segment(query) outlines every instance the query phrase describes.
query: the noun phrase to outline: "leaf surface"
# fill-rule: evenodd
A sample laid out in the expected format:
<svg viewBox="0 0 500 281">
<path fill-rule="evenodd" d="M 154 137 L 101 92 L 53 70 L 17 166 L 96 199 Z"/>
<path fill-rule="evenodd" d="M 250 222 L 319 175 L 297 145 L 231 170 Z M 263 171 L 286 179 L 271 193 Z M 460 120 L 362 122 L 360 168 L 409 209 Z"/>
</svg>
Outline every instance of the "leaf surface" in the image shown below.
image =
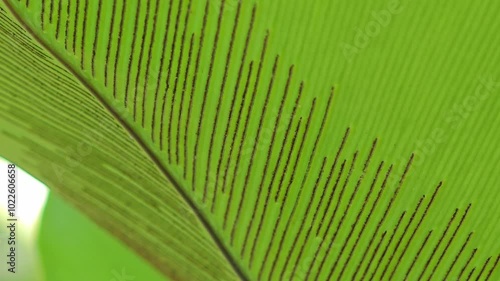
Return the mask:
<svg viewBox="0 0 500 281">
<path fill-rule="evenodd" d="M 499 150 L 495 147 L 499 88 L 497 18 L 498 5 L 495 1 L 400 2 L 320 1 L 94 1 L 90 0 L 20 1 L 5 1 L 8 12 L 2 12 L 2 105 L 2 153 L 36 175 L 174 279 L 313 280 L 433 280 L 469 278 L 494 281 L 500 247 L 494 238 L 500 229 L 490 219 L 498 216 L 497 197 Z"/>
</svg>

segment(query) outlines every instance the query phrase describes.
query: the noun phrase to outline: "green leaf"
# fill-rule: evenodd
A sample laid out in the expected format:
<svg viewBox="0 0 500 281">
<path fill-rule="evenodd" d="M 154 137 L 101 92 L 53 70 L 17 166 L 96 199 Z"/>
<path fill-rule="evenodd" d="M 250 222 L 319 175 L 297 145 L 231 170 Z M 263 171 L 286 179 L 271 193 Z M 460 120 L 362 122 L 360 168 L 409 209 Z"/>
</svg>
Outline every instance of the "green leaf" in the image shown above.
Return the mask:
<svg viewBox="0 0 500 281">
<path fill-rule="evenodd" d="M 500 211 L 497 207 L 500 151 L 496 149 L 500 83 L 498 44 L 498 3 L 492 0 L 475 3 L 468 1 L 315 1 L 188 1 L 5 0 L 0 23 L 1 154 L 36 176 L 174 280 L 434 280 L 470 278 L 477 280 L 497 280 L 500 246 L 495 239 L 500 230 L 494 220 Z"/>
</svg>

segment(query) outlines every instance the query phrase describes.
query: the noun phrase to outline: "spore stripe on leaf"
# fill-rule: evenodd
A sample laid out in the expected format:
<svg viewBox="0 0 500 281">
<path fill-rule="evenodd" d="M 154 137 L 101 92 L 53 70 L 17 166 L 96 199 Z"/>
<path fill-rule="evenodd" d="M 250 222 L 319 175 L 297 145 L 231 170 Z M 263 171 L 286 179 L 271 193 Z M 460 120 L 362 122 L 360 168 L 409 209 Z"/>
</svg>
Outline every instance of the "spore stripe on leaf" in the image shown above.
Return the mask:
<svg viewBox="0 0 500 281">
<path fill-rule="evenodd" d="M 396 188 L 381 218 L 378 223 L 374 232 L 370 239 L 370 240 L 362 255 L 361 259 L 358 263 L 355 270 L 354 269 L 354 274 L 351 279 L 355 279 L 358 273 L 366 255 L 370 248 L 374 238 L 377 236 L 381 226 L 385 220 L 392 206 L 392 205 L 400 190 L 408 172 L 412 164 L 414 158 L 414 154 L 412 154 L 408 162 Z"/>
<path fill-rule="evenodd" d="M 79 21 L 80 7 L 80 0 L 76 0 L 75 15 L 75 20 L 73 25 L 72 50 L 73 54 L 76 54 L 76 49 L 77 33 Z"/>
<path fill-rule="evenodd" d="M 108 64 L 110 60 L 112 46 L 111 45 L 113 41 L 114 25 L 115 20 L 116 8 L 117 1 L 111 1 L 113 2 L 111 14 L 111 19 L 109 29 L 108 38 L 108 42 L 106 50 L 105 62 L 104 71 L 104 84 L 107 88 L 109 79 L 108 72 Z M 122 16 L 123 14 L 123 9 L 124 11 L 126 5 L 122 5 Z M 114 93 L 114 97 L 116 97 L 116 93 Z M 120 46 L 120 44 L 118 44 L 118 49 Z M 121 32 L 121 27 L 120 30 Z M 120 36 L 119 39 L 120 41 Z"/>
<path fill-rule="evenodd" d="M 81 35 L 81 61 L 80 65 L 82 69 L 82 71 L 85 67 L 85 55 L 86 37 L 87 25 L 88 5 L 88 0 L 84 0 L 84 9 L 82 26 L 81 31 L 82 34 Z"/>
<path fill-rule="evenodd" d="M 281 100 L 279 109 L 277 117 L 273 126 L 271 140 L 269 148 L 266 155 L 266 160 L 260 182 L 258 186 L 258 191 L 256 201 L 253 208 L 251 217 L 247 226 L 245 235 L 240 253 L 240 257 L 243 258 L 245 253 L 246 247 L 251 229 L 255 223 L 254 221 L 257 210 L 260 204 L 260 201 L 262 194 L 266 177 L 269 170 L 269 164 L 272 152 L 274 148 L 276 134 L 277 130 L 277 126 L 280 124 L 284 105 L 287 99 L 290 82 L 293 72 L 293 66 L 291 66 L 289 72 L 288 78 L 285 86 L 285 90 Z M 266 198 L 266 205 L 268 201 L 269 193 L 268 191 Z M 288 130 L 285 135 L 288 136 Z M 214 196 L 215 201 L 216 196 Z"/>
<path fill-rule="evenodd" d="M 229 154 L 223 178 L 222 189 L 225 192 L 225 185 L 227 181 L 229 169 L 232 167 L 231 164 L 233 150 L 235 143 L 240 127 L 240 123 L 242 116 L 244 104 L 244 99 L 242 99 L 241 107 L 238 113 L 238 116 L 236 120 L 236 124 L 229 150 Z M 264 40 L 260 58 L 259 65 L 255 81 L 254 88 L 252 92 L 252 96 L 250 100 L 249 108 L 250 108 L 247 112 L 247 119 L 251 113 L 251 109 L 253 105 L 255 98 L 257 89 L 260 82 L 261 74 L 265 59 L 269 37 L 269 33 L 267 32 Z M 241 148 L 245 139 L 243 138 L 239 143 L 238 153 L 241 149 Z M 233 170 L 233 177 L 235 177 L 237 169 L 237 163 Z M 246 131 L 246 127 L 244 127 L 243 130 Z"/>
<path fill-rule="evenodd" d="M 117 96 L 117 90 L 118 84 L 117 82 L 118 64 L 120 56 L 122 35 L 124 22 L 126 5 L 122 5 L 120 22 L 119 23 L 118 40 L 116 54 L 116 58 L 114 61 L 113 83 L 113 97 L 116 98 Z"/>
<path fill-rule="evenodd" d="M 224 97 L 226 81 L 231 60 L 231 55 L 233 50 L 234 42 L 235 37 L 239 21 L 240 12 L 241 8 L 241 1 L 239 1 L 234 21 L 230 40 L 229 47 L 226 57 L 225 68 L 219 96 L 217 102 L 215 113 L 214 121 L 212 122 L 213 126 L 214 126 L 210 135 L 210 139 L 209 144 L 207 162 L 206 167 L 206 172 L 204 185 L 206 190 L 208 185 L 210 170 L 211 172 L 211 159 L 213 150 L 213 146 L 215 138 L 217 131 L 221 104 Z M 213 200 L 216 200 L 218 185 L 214 185 L 214 193 Z M 212 204 L 211 210 L 213 213 L 214 204 Z"/>
<path fill-rule="evenodd" d="M 496 268 L 500 260 L 500 255 L 498 256 L 497 257 L 497 258 L 494 264 L 490 270 L 489 270 L 488 274 L 485 278 L 485 280 L 489 280 L 492 274 Z"/>
<path fill-rule="evenodd" d="M 349 199 L 345 210 L 337 226 L 334 234 L 329 243 L 328 249 L 332 249 L 331 248 L 345 220 L 356 195 L 362 182 L 365 177 L 366 173 L 375 149 L 377 142 L 376 138 L 373 143 L 368 156 L 366 160 L 361 174 Z M 329 273 L 329 278 L 333 275 L 336 264 L 334 264 Z M 323 258 L 326 259 L 328 254 Z M 341 279 L 341 277 L 338 278 Z"/>
<path fill-rule="evenodd" d="M 239 88 L 243 71 L 244 63 L 246 59 L 249 44 L 254 24 L 256 11 L 256 7 L 254 4 L 252 11 L 252 13 L 248 29 L 246 38 L 243 52 L 240 64 L 233 95 L 232 96 L 231 104 L 227 121 L 227 125 L 225 131 L 223 135 L 223 141 L 221 146 L 221 150 L 219 156 L 216 173 L 215 175 L 216 179 L 215 186 L 218 186 L 219 176 L 226 144 L 227 138 L 233 115 L 234 108 Z M 223 182 L 222 187 L 222 192 L 225 193 L 225 186 Z M 186 174 L 186 169 L 184 173 Z"/>
<path fill-rule="evenodd" d="M 190 45 L 188 55 L 188 60 L 186 64 L 185 74 L 185 78 L 183 83 L 182 96 L 183 98 L 186 94 L 186 89 L 191 62 L 193 48 L 194 42 L 194 34 L 192 34 L 191 37 L 190 41 Z M 187 136 L 188 132 L 188 128 L 186 125 L 184 128 L 184 147 L 187 147 L 188 143 Z M 192 103 L 192 92 L 190 92 L 188 99 L 188 113 L 191 109 Z M 185 163 L 184 167 L 187 167 L 187 161 L 188 157 L 187 153 L 187 149 L 184 149 L 184 159 Z M 179 118 L 179 122 L 181 122 L 183 114 L 183 105 L 180 112 L 179 113 L 180 117 Z M 186 168 L 184 168 L 184 172 L 183 176 L 186 180 Z"/>
<path fill-rule="evenodd" d="M 177 64 L 177 68 L 176 73 L 174 77 L 174 84 L 173 93 L 177 93 L 177 88 L 183 60 L 185 46 L 185 42 L 189 21 L 189 17 L 191 13 L 192 0 L 189 0 L 187 9 L 186 10 L 184 24 L 183 28 L 183 32 L 181 36 L 181 40 L 180 53 L 178 57 Z M 179 163 L 180 139 L 181 123 L 183 112 L 185 96 L 185 90 L 182 90 L 180 94 L 181 98 L 179 105 L 178 115 L 178 119 L 176 133 L 176 139 L 175 160 L 176 164 L 180 164 Z M 188 70 L 184 77 L 184 83 L 188 78 Z M 186 158 L 184 163 L 183 167 L 187 165 Z M 189 52 L 188 58 L 192 55 Z M 190 51 L 191 53 L 191 47 L 192 43 L 190 46 Z M 190 63 L 189 59 L 187 63 L 188 64 Z M 189 67 L 186 65 L 186 69 Z"/>
<path fill-rule="evenodd" d="M 249 267 L 251 267 L 253 260 L 256 244 L 256 242 L 260 235 L 263 223 L 271 194 L 273 183 L 276 176 L 277 170 L 280 164 L 282 159 L 284 150 L 291 132 L 291 127 L 296 115 L 296 109 L 302 95 L 303 85 L 301 84 L 294 106 L 290 120 L 288 123 L 287 128 L 285 132 L 285 136 L 281 144 L 276 166 L 272 174 L 272 178 L 270 183 L 267 187 L 266 197 L 264 203 L 263 209 L 261 214 L 259 218 L 259 222 L 257 227 L 256 236 L 253 241 L 251 251 L 249 263 Z M 286 164 L 284 169 L 284 173 L 286 172 L 290 155 L 293 151 L 294 143 L 295 145 L 295 139 L 297 135 L 297 131 L 295 131 L 295 134 L 292 140 L 292 144 L 289 153 L 285 156 L 287 157 Z M 245 241 L 247 241 L 248 237 L 252 225 L 250 225 L 245 238 Z M 244 243 L 242 251 L 243 251 L 247 243 Z"/>
<path fill-rule="evenodd" d="M 125 84 L 125 89 L 124 104 L 125 108 L 128 108 L 128 102 L 129 90 L 131 78 L 132 70 L 133 72 L 132 66 L 134 59 L 134 57 L 137 39 L 137 35 L 139 24 L 139 18 L 141 13 L 142 7 L 141 2 L 138 2 L 138 10 L 134 9 L 135 16 L 134 17 L 134 23 L 133 28 L 132 41 L 130 50 L 130 54 L 128 58 L 127 76 Z"/>
<path fill-rule="evenodd" d="M 477 250 L 477 248 L 475 248 L 471 253 L 471 254 L 468 259 L 463 266 L 457 278 L 457 280 L 460 280 L 463 274 L 473 258 L 474 258 L 475 254 Z"/>
<path fill-rule="evenodd" d="M 332 201 L 337 187 L 341 177 L 342 177 L 344 169 L 346 162 L 345 158 L 344 160 L 341 164 L 338 174 L 336 178 L 335 183 L 330 194 L 329 199 L 326 206 L 324 211 L 327 212 L 330 205 Z M 323 243 L 322 241 L 320 245 L 318 248 L 317 248 L 313 256 L 313 261 L 311 262 L 305 277 L 306 280 L 310 280 L 308 278 L 312 271 L 312 269 L 317 259 L 319 251 L 321 250 Z M 317 239 L 320 236 L 316 235 Z M 323 219 L 319 221 L 323 222 Z"/>
<path fill-rule="evenodd" d="M 426 245 L 430 236 L 432 235 L 433 230 L 430 230 L 426 236 L 424 240 L 416 254 L 412 262 L 405 275 L 404 281 L 405 280 L 409 280 L 407 279 L 417 261 L 420 256 L 422 251 Z M 444 280 L 446 280 L 445 278 Z"/>
<path fill-rule="evenodd" d="M 330 168 L 326 182 L 323 187 L 322 192 L 320 196 L 320 199 L 317 205 L 307 232 L 304 241 L 307 241 L 304 243 L 302 245 L 292 271 L 291 276 L 295 276 L 295 273 L 306 245 L 307 244 L 305 243 L 311 239 L 309 237 L 312 230 L 315 225 L 315 223 L 318 213 L 323 201 L 325 192 L 330 184 L 337 162 L 339 156 L 342 149 L 343 144 L 347 135 L 345 135 L 343 140 L 341 146 L 337 152 L 337 154 L 333 163 Z M 346 134 L 348 134 L 348 130 L 347 129 Z"/>
<path fill-rule="evenodd" d="M 62 22 L 62 5 L 62 1 L 64 0 L 59 0 L 58 3 L 58 19 L 56 27 L 55 38 L 58 39 L 59 39 L 60 26 Z"/>
<path fill-rule="evenodd" d="M 163 134 L 163 130 L 165 119 L 165 111 L 168 93 L 170 89 L 170 85 L 172 70 L 172 64 L 175 58 L 175 53 L 177 42 L 177 37 L 179 28 L 180 18 L 182 11 L 183 1 L 179 1 L 174 27 L 174 31 L 168 65 L 166 77 L 166 82 L 164 90 L 161 108 L 160 125 L 160 147 L 163 147 L 163 142 L 164 138 Z M 170 118 L 167 123 L 167 135 L 168 139 L 167 144 L 167 160 L 170 164 L 172 162 L 171 155 L 171 150 L 172 130 L 171 132 L 172 124 L 172 116 L 175 105 L 174 102 L 176 93 L 172 91 L 170 94 L 171 96 L 171 101 Z"/>
<path fill-rule="evenodd" d="M 95 61 L 97 46 L 98 41 L 99 37 L 99 32 L 100 22 L 102 15 L 102 1 L 98 1 L 98 7 L 96 21 L 96 27 L 94 39 L 93 44 L 92 54 L 91 65 L 91 72 L 93 77 L 95 77 Z"/>
<path fill-rule="evenodd" d="M 380 278 L 382 280 L 384 280 L 384 277 L 388 270 L 392 261 L 398 250 L 401 245 L 402 242 L 406 235 L 409 231 L 410 226 L 412 225 L 413 221 L 415 218 L 417 213 L 422 205 L 423 200 L 425 199 L 425 195 L 423 195 L 418 202 L 416 207 L 406 225 L 403 231 L 400 235 L 393 249 L 391 254 L 386 262 Z M 367 268 L 369 267 L 368 265 Z"/>
<path fill-rule="evenodd" d="M 443 280 L 447 280 L 447 278 L 453 269 L 464 250 L 470 240 L 470 239 L 473 234 L 471 231 L 468 236 L 466 240 L 463 244 L 458 253 L 455 257 L 448 269 L 443 279 Z"/>
<path fill-rule="evenodd" d="M 481 277 L 485 269 L 492 257 L 490 255 L 490 258 L 489 256 L 483 265 L 475 280 L 478 281 Z"/>
<path fill-rule="evenodd" d="M 191 97 L 190 104 L 187 115 L 186 125 L 186 132 L 190 124 L 192 108 L 191 106 L 196 92 L 197 79 L 197 75 L 199 72 L 199 67 L 201 58 L 201 54 L 203 50 L 205 33 L 206 30 L 209 7 L 210 0 L 207 0 L 206 2 L 201 34 L 200 37 L 199 47 L 196 60 L 194 72 L 192 80 L 191 93 Z M 185 136 L 186 140 L 185 147 L 186 152 L 184 153 L 187 155 L 188 144 L 187 140 L 189 135 L 186 133 Z M 195 184 L 192 184 L 192 189 L 193 191 L 197 190 Z M 193 179 L 197 176 L 193 173 L 192 177 Z M 193 168 L 195 165 L 193 163 Z M 198 138 L 198 136 L 195 137 Z M 195 156 L 195 154 L 192 155 Z"/>
<path fill-rule="evenodd" d="M 391 236 L 389 240 L 385 246 L 383 251 L 380 257 L 379 257 L 374 270 L 371 275 L 370 280 L 372 280 L 373 279 L 382 263 L 382 261 L 384 258 L 393 240 L 396 235 L 400 225 L 404 218 L 406 214 L 405 210 L 400 216 L 396 225 L 393 229 Z M 366 268 L 360 280 L 364 280 L 365 277 L 371 267 L 372 263 L 375 258 L 377 254 L 378 253 L 374 250 L 369 260 Z"/>
<path fill-rule="evenodd" d="M 384 162 L 382 161 L 377 169 L 377 171 L 371 184 L 369 190 L 364 199 L 361 207 L 356 216 L 353 224 L 351 225 L 350 230 L 347 236 L 346 235 L 347 239 L 344 239 L 344 242 L 342 246 L 332 267 L 332 272 L 334 271 L 340 259 L 350 240 L 361 217 L 361 216 L 365 209 L 375 186 L 379 175 L 383 166 Z M 343 266 L 339 276 L 342 276 L 344 269 L 345 271 L 345 266 Z"/>
<path fill-rule="evenodd" d="M 419 221 L 417 224 L 416 228 L 413 230 L 412 234 L 409 239 L 406 243 L 401 254 L 400 254 L 393 271 L 391 274 L 392 277 L 395 272 L 396 267 L 397 268 L 405 254 L 417 232 L 422 223 L 426 216 L 431 206 L 434 201 L 436 196 L 442 185 L 441 181 L 436 188 Z"/>
<path fill-rule="evenodd" d="M 151 4 L 152 0 L 148 0 L 146 6 L 145 18 L 142 32 L 141 37 L 141 43 L 139 49 L 139 55 L 135 80 L 135 85 L 133 93 L 133 120 L 137 122 L 137 111 L 138 103 L 137 101 L 139 93 L 139 84 L 141 73 L 143 69 L 142 65 L 144 54 L 144 46 L 146 42 L 146 38 L 149 25 L 151 8 Z M 148 84 L 148 77 L 144 75 L 144 84 Z M 151 53 L 147 53 L 147 57 L 151 57 Z M 147 93 L 143 93 L 143 101 L 146 94 Z M 151 31 L 152 35 L 154 31 Z M 142 112 L 142 116 L 145 114 Z"/>
<path fill-rule="evenodd" d="M 243 185 L 242 193 L 240 198 L 236 215 L 235 219 L 232 226 L 230 242 L 232 244 L 234 240 L 234 233 L 240 217 L 243 204 L 243 201 L 246 197 L 246 192 L 251 174 L 257 148 L 261 136 L 264 118 L 267 113 L 268 105 L 273 87 L 277 68 L 279 60 L 279 56 L 276 56 L 270 80 L 266 97 L 264 103 L 263 108 L 261 111 L 259 123 L 257 130 L 257 135 L 255 141 L 253 145 L 250 159 L 250 163 L 248 165 L 245 177 L 245 181 Z M 245 123 L 245 128 L 243 133 L 242 140 L 247 139 L 247 131 L 250 119 L 250 115 L 253 110 L 250 106 L 248 113 Z M 236 167 L 238 167 L 239 161 L 241 158 L 242 153 L 239 151 L 237 158 Z M 236 176 L 234 176 L 231 186 L 235 187 L 235 182 Z M 254 97 L 257 95 L 255 88 Z M 231 205 L 229 205 L 227 209 L 229 211 Z M 231 188 L 230 192 L 235 188 Z"/>
<path fill-rule="evenodd" d="M 159 4 L 160 4 L 159 0 L 156 0 L 155 6 L 155 10 L 153 18 L 153 25 L 151 33 L 149 38 L 150 44 L 149 46 L 146 64 L 144 80 L 143 95 L 141 111 L 142 112 L 141 117 L 141 122 L 142 128 L 145 128 L 146 102 L 148 95 L 148 89 L 150 78 L 149 80 L 150 65 L 151 59 L 153 56 L 153 47 L 157 38 L 156 33 L 157 35 L 157 19 L 159 8 Z"/>
<path fill-rule="evenodd" d="M 262 265 L 259 271 L 258 280 L 261 280 L 262 273 L 264 268 L 267 263 L 269 256 L 270 251 L 274 243 L 274 239 L 278 236 L 276 232 L 279 225 L 281 221 L 283 210 L 288 198 L 286 192 L 279 210 L 278 216 L 273 228 L 271 240 L 267 246 L 267 248 Z M 290 180 L 289 185 L 293 182 L 296 168 L 300 158 L 302 155 L 302 151 L 306 139 L 309 134 L 309 130 L 316 103 L 316 97 L 312 103 L 311 109 L 309 113 L 304 132 L 303 132 L 301 141 L 299 147 L 298 151 L 295 158 L 294 165 L 291 172 L 291 176 Z M 275 267 L 275 263 L 274 261 L 268 276 L 271 277 Z M 288 157 L 287 164 L 284 173 L 286 173 L 288 167 L 289 161 L 291 157 Z M 256 237 L 255 244 L 257 243 L 258 236 Z M 293 154 L 291 150 L 290 155 Z"/>
<path fill-rule="evenodd" d="M 251 61 L 249 66 L 249 70 L 247 75 L 247 79 L 245 84 L 243 93 L 240 105 L 240 109 L 241 109 L 238 114 L 237 125 L 238 126 L 239 124 L 240 116 L 243 109 L 246 98 L 248 92 L 251 79 L 251 77 L 253 69 L 253 61 Z M 225 212 L 225 217 L 223 225 L 223 229 L 225 229 L 225 226 L 227 222 L 227 216 L 226 218 L 227 212 Z"/>
<path fill-rule="evenodd" d="M 158 95 L 160 87 L 161 79 L 163 72 L 165 55 L 169 32 L 171 20 L 171 16 L 173 5 L 173 0 L 169 0 L 169 5 L 167 15 L 166 26 L 165 31 L 163 37 L 161 54 L 160 63 L 159 62 L 160 67 L 156 81 L 156 85 L 155 92 L 153 100 L 153 108 L 151 116 L 152 120 L 151 125 L 151 139 L 154 143 L 155 139 L 156 125 L 156 115 L 158 100 Z"/>
<path fill-rule="evenodd" d="M 304 228 L 305 223 L 309 214 L 309 210 L 311 210 L 311 206 L 314 200 L 316 193 L 318 189 L 319 183 L 322 177 L 327 159 L 328 158 L 324 157 L 320 170 L 319 174 L 316 179 L 314 186 L 313 191 L 309 200 L 308 201 L 306 211 L 299 227 L 299 231 L 297 235 L 295 235 L 293 245 L 298 245 L 298 240 Z M 283 280 L 288 262 L 290 259 L 293 252 L 293 248 L 289 250 L 285 264 L 282 268 L 280 275 L 280 280 Z M 317 213 L 317 208 L 315 208 L 312 219 L 314 219 Z M 307 242 L 307 237 L 302 244 L 301 250 Z M 300 260 L 301 251 L 297 260 Z M 311 229 L 309 226 L 308 233 L 309 233 Z M 292 272 L 291 276 L 294 276 L 294 272 Z M 278 253 L 282 252 L 279 249 Z M 292 217 L 288 220 L 291 221 Z"/>
<path fill-rule="evenodd" d="M 456 235 L 464 221 L 470 209 L 471 205 L 472 204 L 469 204 L 463 215 L 461 219 L 450 238 L 437 261 L 432 270 L 431 273 L 427 279 L 427 281 L 430 281 L 434 274 L 435 274 L 436 270 L 440 264 L 448 249 L 451 244 L 456 236 Z"/>
</svg>

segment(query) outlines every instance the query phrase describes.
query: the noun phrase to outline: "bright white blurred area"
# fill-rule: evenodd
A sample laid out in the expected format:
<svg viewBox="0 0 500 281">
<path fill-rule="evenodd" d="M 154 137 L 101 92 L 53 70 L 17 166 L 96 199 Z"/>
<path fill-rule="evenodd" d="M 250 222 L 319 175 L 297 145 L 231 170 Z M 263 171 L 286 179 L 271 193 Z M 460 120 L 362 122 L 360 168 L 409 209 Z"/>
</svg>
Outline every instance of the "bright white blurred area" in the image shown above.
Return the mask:
<svg viewBox="0 0 500 281">
<path fill-rule="evenodd" d="M 14 274 L 7 270 L 9 267 L 7 254 L 9 253 L 11 245 L 8 244 L 8 239 L 11 233 L 7 227 L 11 221 L 6 221 L 9 217 L 8 208 L 8 162 L 0 157 L 0 265 L 0 280 L 10 281 L 25 280 L 31 280 L 36 281 L 43 280 L 43 272 L 39 258 L 37 240 L 40 223 L 48 195 L 48 190 L 46 186 L 16 166 L 16 185 L 15 208 L 16 227 L 15 231 L 16 237 L 16 273 Z"/>
</svg>

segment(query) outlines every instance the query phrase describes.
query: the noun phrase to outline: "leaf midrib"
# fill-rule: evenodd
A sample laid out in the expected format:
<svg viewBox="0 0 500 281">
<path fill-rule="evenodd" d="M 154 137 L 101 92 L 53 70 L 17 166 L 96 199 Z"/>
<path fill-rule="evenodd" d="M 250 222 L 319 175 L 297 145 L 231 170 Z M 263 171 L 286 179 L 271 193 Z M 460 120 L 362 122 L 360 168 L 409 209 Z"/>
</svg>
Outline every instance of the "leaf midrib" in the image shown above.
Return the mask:
<svg viewBox="0 0 500 281">
<path fill-rule="evenodd" d="M 16 11 L 8 0 L 2 0 L 11 13 L 26 31 L 30 34 L 32 38 L 48 52 L 82 84 L 115 119 L 135 141 L 146 154 L 165 178 L 171 183 L 184 200 L 194 212 L 194 213 L 208 233 L 240 279 L 246 281 L 250 279 L 217 234 L 207 219 L 181 185 L 171 173 L 166 169 L 158 158 L 143 140 L 137 134 L 127 122 L 116 112 L 114 108 L 105 101 L 100 95 L 98 90 L 81 75 L 61 56 L 55 51 L 42 39 L 38 35 L 23 19 Z"/>
</svg>

